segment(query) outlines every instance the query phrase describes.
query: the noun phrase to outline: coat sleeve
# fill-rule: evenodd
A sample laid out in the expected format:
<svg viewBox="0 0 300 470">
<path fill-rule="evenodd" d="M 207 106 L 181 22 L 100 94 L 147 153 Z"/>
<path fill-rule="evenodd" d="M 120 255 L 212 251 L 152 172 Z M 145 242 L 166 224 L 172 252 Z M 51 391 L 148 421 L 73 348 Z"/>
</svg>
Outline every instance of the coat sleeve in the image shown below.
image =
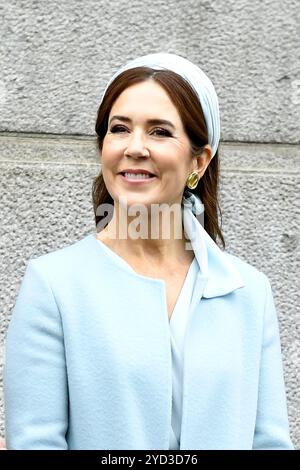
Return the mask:
<svg viewBox="0 0 300 470">
<path fill-rule="evenodd" d="M 28 263 L 20 289 L 12 314 L 6 337 L 5 353 L 4 376 L 6 442 L 8 449 L 27 450 L 52 449 L 67 449 L 66 435 L 68 423 L 68 401 L 66 368 L 61 318 L 51 289 L 37 259 L 31 259 Z"/>
<path fill-rule="evenodd" d="M 273 296 L 269 279 L 263 274 L 266 295 L 265 300 L 264 322 L 263 329 L 263 339 L 261 353 L 260 371 L 258 397 L 257 412 L 255 430 L 253 444 L 253 449 L 276 450 L 286 450 L 293 449 L 293 445 L 290 438 L 287 411 L 287 407 L 284 381 L 278 321 Z"/>
</svg>

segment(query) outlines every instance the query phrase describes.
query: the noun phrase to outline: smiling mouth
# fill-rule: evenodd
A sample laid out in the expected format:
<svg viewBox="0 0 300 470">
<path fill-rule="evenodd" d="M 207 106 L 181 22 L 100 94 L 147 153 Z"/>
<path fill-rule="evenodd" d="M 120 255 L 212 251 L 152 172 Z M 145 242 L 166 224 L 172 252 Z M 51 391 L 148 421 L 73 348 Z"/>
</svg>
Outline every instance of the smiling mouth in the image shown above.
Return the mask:
<svg viewBox="0 0 300 470">
<path fill-rule="evenodd" d="M 120 174 L 124 180 L 131 182 L 147 182 L 152 180 L 156 178 L 156 176 L 152 174 L 147 173 L 136 173 L 122 172 L 118 174 Z"/>
<path fill-rule="evenodd" d="M 124 178 L 132 180 L 143 180 L 156 178 L 154 177 L 156 176 L 151 173 L 135 173 L 125 172 L 125 171 L 120 173 Z"/>
</svg>

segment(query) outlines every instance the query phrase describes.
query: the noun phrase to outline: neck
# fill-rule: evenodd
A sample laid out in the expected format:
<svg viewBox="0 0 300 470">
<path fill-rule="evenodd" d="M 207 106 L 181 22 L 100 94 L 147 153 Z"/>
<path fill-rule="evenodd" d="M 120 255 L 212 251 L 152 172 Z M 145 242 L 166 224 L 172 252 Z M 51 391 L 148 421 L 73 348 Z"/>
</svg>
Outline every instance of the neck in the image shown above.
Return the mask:
<svg viewBox="0 0 300 470">
<path fill-rule="evenodd" d="M 159 210 L 150 212 L 141 208 L 133 216 L 129 210 L 123 210 L 121 206 L 116 203 L 114 208 L 113 217 L 107 226 L 99 233 L 99 238 L 116 251 L 120 253 L 126 253 L 131 256 L 143 260 L 154 261 L 158 264 L 163 264 L 185 260 L 192 255 L 186 249 L 186 244 L 187 240 L 184 234 L 182 222 L 182 210 L 180 204 L 175 204 L 171 209 L 167 204 L 159 206 Z"/>
</svg>

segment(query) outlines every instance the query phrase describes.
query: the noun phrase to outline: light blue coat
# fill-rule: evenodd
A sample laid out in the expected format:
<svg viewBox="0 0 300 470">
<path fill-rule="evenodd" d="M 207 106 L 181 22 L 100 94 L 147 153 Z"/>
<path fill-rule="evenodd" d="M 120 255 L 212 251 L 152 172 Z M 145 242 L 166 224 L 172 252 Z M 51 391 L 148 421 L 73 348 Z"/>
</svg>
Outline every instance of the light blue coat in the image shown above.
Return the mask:
<svg viewBox="0 0 300 470">
<path fill-rule="evenodd" d="M 6 433 L 8 449 L 168 449 L 171 420 L 172 388 L 172 371 L 169 326 L 164 281 L 139 275 L 123 260 L 96 239 L 94 232 L 74 244 L 29 261 L 21 286 L 8 331 L 6 345 L 5 386 Z M 270 283 L 264 274 L 235 256 L 222 252 L 199 224 L 202 271 L 197 282 L 204 283 L 203 296 L 195 303 L 191 311 L 185 339 L 181 449 L 293 449 L 289 434 L 278 327 Z"/>
</svg>

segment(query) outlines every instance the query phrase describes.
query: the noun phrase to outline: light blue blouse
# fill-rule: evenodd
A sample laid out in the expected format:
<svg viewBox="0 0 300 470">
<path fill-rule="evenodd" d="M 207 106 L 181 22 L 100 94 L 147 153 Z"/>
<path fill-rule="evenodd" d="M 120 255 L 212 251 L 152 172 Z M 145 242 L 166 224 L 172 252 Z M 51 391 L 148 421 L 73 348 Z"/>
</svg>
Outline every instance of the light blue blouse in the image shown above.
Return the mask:
<svg viewBox="0 0 300 470">
<path fill-rule="evenodd" d="M 182 408 L 183 378 L 184 340 L 187 322 L 192 298 L 195 293 L 199 295 L 194 289 L 199 269 L 199 265 L 195 256 L 189 269 L 171 317 L 170 322 L 170 332 L 172 359 L 172 417 L 170 437 L 170 450 L 176 450 L 180 449 L 180 438 L 181 428 Z"/>
</svg>

